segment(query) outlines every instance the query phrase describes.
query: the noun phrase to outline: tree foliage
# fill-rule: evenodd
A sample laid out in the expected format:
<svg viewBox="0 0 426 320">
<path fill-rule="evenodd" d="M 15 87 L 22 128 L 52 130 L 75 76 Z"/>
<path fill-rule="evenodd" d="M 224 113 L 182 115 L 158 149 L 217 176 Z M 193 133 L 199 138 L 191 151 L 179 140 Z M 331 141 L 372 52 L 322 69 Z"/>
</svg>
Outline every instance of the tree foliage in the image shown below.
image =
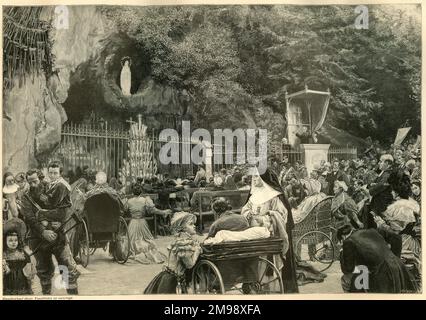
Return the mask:
<svg viewBox="0 0 426 320">
<path fill-rule="evenodd" d="M 116 23 L 117 29 L 136 41 L 144 55 L 148 56 L 153 78 L 157 81 L 166 83 L 180 89 L 186 89 L 193 98 L 190 109 L 196 125 L 209 128 L 255 126 L 268 128 L 277 139 L 283 134 L 285 113 L 283 95 L 285 91 L 293 92 L 307 85 L 312 89 L 323 90 L 330 89 L 332 96 L 327 122 L 360 137 L 372 136 L 379 140 L 388 142 L 394 138 L 396 130 L 407 121 L 418 132 L 420 128 L 420 73 L 421 49 L 420 6 L 378 6 L 369 6 L 369 28 L 359 30 L 354 27 L 355 16 L 354 6 L 248 6 L 114 7 L 102 8 L 106 15 Z"/>
</svg>

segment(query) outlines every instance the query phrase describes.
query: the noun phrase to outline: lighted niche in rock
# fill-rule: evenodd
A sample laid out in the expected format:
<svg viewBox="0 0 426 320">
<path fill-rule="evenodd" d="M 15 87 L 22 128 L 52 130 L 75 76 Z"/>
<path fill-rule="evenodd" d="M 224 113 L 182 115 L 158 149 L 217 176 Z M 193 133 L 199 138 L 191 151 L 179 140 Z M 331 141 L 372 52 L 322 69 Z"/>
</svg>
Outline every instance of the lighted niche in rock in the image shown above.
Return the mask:
<svg viewBox="0 0 426 320">
<path fill-rule="evenodd" d="M 120 77 L 120 85 L 123 95 L 128 96 L 132 95 L 131 94 L 130 90 L 131 88 L 131 72 L 130 68 L 131 64 L 131 60 L 130 57 L 123 57 L 121 61 L 122 67 L 122 69 Z"/>
</svg>

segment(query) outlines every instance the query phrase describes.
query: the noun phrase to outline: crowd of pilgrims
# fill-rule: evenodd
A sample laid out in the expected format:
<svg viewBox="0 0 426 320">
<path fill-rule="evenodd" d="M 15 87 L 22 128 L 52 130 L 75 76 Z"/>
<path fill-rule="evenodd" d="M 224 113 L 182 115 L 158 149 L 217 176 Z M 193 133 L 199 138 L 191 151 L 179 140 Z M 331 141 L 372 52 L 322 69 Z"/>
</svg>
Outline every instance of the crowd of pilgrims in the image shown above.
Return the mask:
<svg viewBox="0 0 426 320">
<path fill-rule="evenodd" d="M 32 254 L 33 247 L 28 239 L 28 233 L 40 240 L 57 241 L 55 235 L 55 223 L 65 221 L 64 217 L 56 218 L 42 217 L 48 210 L 82 212 L 86 198 L 106 191 L 116 198 L 129 221 L 131 259 L 144 264 L 164 264 L 164 269 L 146 288 L 145 293 L 174 293 L 177 288 L 186 293 L 185 271 L 193 267 L 202 249 L 194 234 L 203 230 L 196 230 L 196 212 L 200 206 L 213 209 L 220 217 L 210 227 L 208 238 L 214 237 L 220 231 L 243 231 L 251 227 L 264 227 L 284 239 L 285 270 L 283 280 L 287 292 L 297 292 L 296 273 L 301 262 L 295 261 L 292 245 L 291 229 L 306 218 L 320 201 L 332 196 L 331 209 L 339 243 L 343 290 L 350 292 L 357 291 L 354 286 L 355 266 L 362 264 L 372 269 L 369 292 L 403 292 L 412 290 L 412 275 L 407 275 L 406 265 L 409 261 L 416 269 L 415 277 L 420 277 L 421 264 L 420 229 L 421 170 L 420 151 L 411 144 L 386 149 L 371 150 L 358 159 L 334 159 L 330 162 L 322 161 L 309 173 L 301 161 L 290 162 L 287 156 L 280 162 L 272 160 L 271 165 L 263 175 L 253 174 L 247 166 L 236 166 L 231 169 L 221 169 L 208 179 L 204 168 L 200 165 L 195 175 L 173 179 L 166 175 L 143 178 L 125 177 L 121 174 L 108 178 L 104 172 L 84 167 L 63 174 L 59 163 L 49 164 L 46 176 L 39 169 L 15 174 L 8 172 L 3 175 L 3 280 L 5 294 L 31 294 L 31 283 L 36 272 L 40 279 L 44 295 L 51 293 L 52 255 L 71 269 L 73 286 L 68 293 L 77 293 L 77 280 L 79 273 L 75 265 L 79 263 L 74 233 L 70 231 L 62 245 Z M 250 195 L 240 214 L 233 213 L 226 198 L 213 199 L 213 203 L 198 203 L 197 191 L 248 190 Z M 175 239 L 167 248 L 167 255 L 156 247 L 151 217 L 155 215 L 158 219 L 158 234 L 163 235 L 174 235 Z M 323 280 L 324 276 L 312 271 L 313 278 Z M 157 200 L 153 200 L 150 194 L 158 194 Z M 36 258 L 36 265 L 30 258 L 31 254 Z"/>
</svg>

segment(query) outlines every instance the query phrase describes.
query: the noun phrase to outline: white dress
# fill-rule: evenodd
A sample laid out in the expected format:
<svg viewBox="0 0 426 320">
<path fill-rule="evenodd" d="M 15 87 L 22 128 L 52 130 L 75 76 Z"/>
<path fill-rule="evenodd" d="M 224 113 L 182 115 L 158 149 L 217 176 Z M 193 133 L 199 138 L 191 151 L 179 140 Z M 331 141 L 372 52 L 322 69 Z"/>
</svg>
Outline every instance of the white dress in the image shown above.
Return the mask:
<svg viewBox="0 0 426 320">
<path fill-rule="evenodd" d="M 127 61 L 126 61 L 122 69 L 120 79 L 120 84 L 123 95 L 129 96 L 131 95 L 130 91 L 131 85 L 131 73 L 130 68 Z"/>
</svg>

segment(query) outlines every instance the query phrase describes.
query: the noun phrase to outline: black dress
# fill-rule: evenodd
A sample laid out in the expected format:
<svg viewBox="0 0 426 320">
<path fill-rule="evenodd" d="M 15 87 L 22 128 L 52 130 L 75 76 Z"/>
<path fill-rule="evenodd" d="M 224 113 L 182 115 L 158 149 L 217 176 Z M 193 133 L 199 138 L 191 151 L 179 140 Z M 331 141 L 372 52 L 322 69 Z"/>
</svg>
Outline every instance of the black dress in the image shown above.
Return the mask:
<svg viewBox="0 0 426 320">
<path fill-rule="evenodd" d="M 401 260 L 391 250 L 388 246 L 384 238 L 380 235 L 378 231 L 374 229 L 357 230 L 347 239 L 343 243 L 343 249 L 340 260 L 342 272 L 346 274 L 354 272 L 355 266 L 363 265 L 367 267 L 369 271 L 369 285 L 368 292 L 381 293 L 397 293 L 416 292 L 408 272 Z M 352 277 L 351 292 L 356 292 L 357 290 L 354 283 L 355 277 Z"/>
<path fill-rule="evenodd" d="M 8 274 L 3 274 L 3 295 L 29 295 L 33 294 L 31 287 L 31 283 L 29 279 L 24 274 L 23 270 L 26 265 L 31 262 L 29 257 L 25 253 L 21 251 L 17 251 L 13 253 L 4 252 L 4 258 L 10 270 Z"/>
<path fill-rule="evenodd" d="M 164 266 L 164 270 L 157 275 L 150 283 L 144 291 L 144 294 L 172 294 L 183 293 L 183 294 L 187 293 L 187 285 L 189 282 L 189 272 L 185 272 L 185 274 L 179 277 L 175 272 L 168 268 Z"/>
<path fill-rule="evenodd" d="M 169 252 L 167 264 L 164 266 L 163 271 L 158 274 L 149 284 L 144 291 L 144 294 L 168 294 L 187 293 L 187 287 L 190 280 L 191 270 L 197 260 L 200 246 L 198 242 L 192 239 L 189 235 L 183 233 L 178 235 L 175 241 L 167 248 Z M 173 269 L 168 266 L 170 265 L 174 265 Z"/>
</svg>

